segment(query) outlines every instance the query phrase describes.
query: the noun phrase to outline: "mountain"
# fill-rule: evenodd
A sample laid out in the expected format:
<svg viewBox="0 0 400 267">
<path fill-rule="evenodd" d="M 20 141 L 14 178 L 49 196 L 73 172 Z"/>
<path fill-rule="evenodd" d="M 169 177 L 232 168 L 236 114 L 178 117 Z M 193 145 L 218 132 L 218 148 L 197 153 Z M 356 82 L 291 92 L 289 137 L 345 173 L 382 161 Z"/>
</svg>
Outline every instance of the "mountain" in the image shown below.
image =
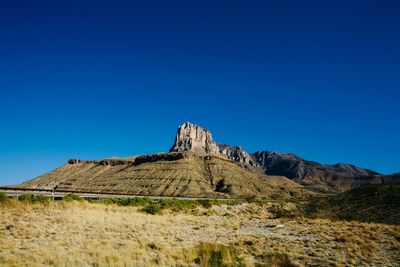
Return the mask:
<svg viewBox="0 0 400 267">
<path fill-rule="evenodd" d="M 199 197 L 216 197 L 220 198 L 233 197 L 244 198 L 254 196 L 265 198 L 284 198 L 296 195 L 300 197 L 304 193 L 301 186 L 284 177 L 259 175 L 248 171 L 229 159 L 214 155 L 201 155 L 188 151 L 139 156 L 130 158 L 95 160 L 84 160 L 72 159 L 66 164 L 48 173 L 26 182 L 16 187 L 36 189 L 56 189 L 62 191 L 89 192 L 162 196 Z"/>
<path fill-rule="evenodd" d="M 50 172 L 18 186 L 19 187 L 35 189 L 51 189 L 86 192 L 100 192 L 104 193 L 167 196 L 206 197 L 238 197 L 243 198 L 254 196 L 265 198 L 283 198 L 297 196 L 303 196 L 311 194 L 310 189 L 316 191 L 333 192 L 342 191 L 372 183 L 376 184 L 399 183 L 399 175 L 383 176 L 376 172 L 347 164 L 328 165 L 305 160 L 293 154 L 263 151 L 256 152 L 252 154 L 245 151 L 242 147 L 215 143 L 210 131 L 197 125 L 187 122 L 178 128 L 173 145 L 168 153 L 153 154 L 126 158 L 111 158 L 100 160 L 88 160 L 72 159 L 66 164 Z"/>
<path fill-rule="evenodd" d="M 234 146 L 222 144 L 217 144 L 213 139 L 210 131 L 197 125 L 193 124 L 189 122 L 186 122 L 178 128 L 174 144 L 170 150 L 170 152 L 175 152 L 190 151 L 204 155 L 207 154 L 217 155 L 225 157 L 239 163 L 246 163 L 252 165 L 252 166 L 257 165 L 251 155 L 238 146 Z"/>
<path fill-rule="evenodd" d="M 290 153 L 282 153 L 270 151 L 260 151 L 253 153 L 246 152 L 242 147 L 223 144 L 217 144 L 213 139 L 210 131 L 192 123 L 187 122 L 179 127 L 174 144 L 170 151 L 192 151 L 197 153 L 218 155 L 239 163 L 244 168 L 255 173 L 262 173 L 267 175 L 284 176 L 300 184 L 319 191 L 335 192 L 348 190 L 359 186 L 363 184 L 375 183 L 387 183 L 387 179 L 382 179 L 383 175 L 371 170 L 362 168 L 349 164 L 339 164 L 329 165 L 307 160 Z"/>
<path fill-rule="evenodd" d="M 264 151 L 259 151 L 252 154 L 269 175 L 281 175 L 293 180 L 303 185 L 326 190 L 330 189 L 342 191 L 358 186 L 361 184 L 372 182 L 373 178 L 380 175 L 380 174 L 374 171 L 357 167 L 349 164 L 333 164 L 335 165 L 321 164 L 313 161 L 309 161 L 289 153 L 284 153 Z"/>
</svg>

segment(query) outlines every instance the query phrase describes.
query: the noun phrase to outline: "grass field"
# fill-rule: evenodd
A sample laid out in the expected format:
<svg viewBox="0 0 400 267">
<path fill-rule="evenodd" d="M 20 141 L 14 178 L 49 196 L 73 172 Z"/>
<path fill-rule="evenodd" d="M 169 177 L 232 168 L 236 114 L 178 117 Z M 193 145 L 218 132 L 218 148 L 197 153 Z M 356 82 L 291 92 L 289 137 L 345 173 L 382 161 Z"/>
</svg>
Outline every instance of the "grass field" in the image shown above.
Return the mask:
<svg viewBox="0 0 400 267">
<path fill-rule="evenodd" d="M 72 198 L 68 201 L 50 202 L 43 200 L 32 201 L 33 200 L 5 200 L 0 206 L 0 266 L 305 266 L 400 266 L 400 226 L 393 225 L 300 218 L 275 218 L 271 203 L 214 203 L 166 204 L 154 214 L 150 214 L 144 209 L 150 203 L 140 203 L 126 206 L 115 203 L 90 203 Z M 294 204 L 289 203 L 285 208 L 289 209 Z"/>
</svg>

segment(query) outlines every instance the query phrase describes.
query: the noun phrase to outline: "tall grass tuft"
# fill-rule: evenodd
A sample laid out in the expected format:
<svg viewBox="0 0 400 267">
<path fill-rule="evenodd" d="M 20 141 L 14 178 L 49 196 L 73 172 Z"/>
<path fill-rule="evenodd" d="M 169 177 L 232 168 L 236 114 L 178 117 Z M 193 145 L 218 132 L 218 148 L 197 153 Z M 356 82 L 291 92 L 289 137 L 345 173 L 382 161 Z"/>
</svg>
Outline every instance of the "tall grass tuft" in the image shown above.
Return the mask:
<svg viewBox="0 0 400 267">
<path fill-rule="evenodd" d="M 8 201 L 8 197 L 4 192 L 0 192 L 0 204 L 6 203 Z"/>
<path fill-rule="evenodd" d="M 197 251 L 197 256 L 195 259 L 195 263 L 203 267 L 215 267 L 242 266 L 241 261 L 241 257 L 238 256 L 236 251 L 230 247 L 220 244 L 204 242 L 200 243 L 196 249 Z"/>
</svg>

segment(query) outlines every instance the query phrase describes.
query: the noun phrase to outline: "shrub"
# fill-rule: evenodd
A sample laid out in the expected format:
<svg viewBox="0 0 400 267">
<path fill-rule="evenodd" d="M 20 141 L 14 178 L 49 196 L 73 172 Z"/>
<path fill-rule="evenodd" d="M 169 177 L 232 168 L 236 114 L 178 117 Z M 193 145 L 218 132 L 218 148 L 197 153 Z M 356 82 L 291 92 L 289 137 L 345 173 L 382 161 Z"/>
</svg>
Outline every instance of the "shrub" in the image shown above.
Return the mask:
<svg viewBox="0 0 400 267">
<path fill-rule="evenodd" d="M 106 197 L 108 198 L 103 198 L 99 200 L 96 200 L 90 199 L 89 202 L 97 203 L 106 204 L 106 205 L 111 204 L 115 204 L 117 203 L 117 199 L 116 198 Z"/>
<path fill-rule="evenodd" d="M 34 195 L 33 202 L 44 203 L 50 202 L 50 198 L 46 196 L 42 195 Z"/>
<path fill-rule="evenodd" d="M 129 206 L 130 204 L 130 199 L 126 197 L 121 197 L 123 198 L 118 198 L 116 203 L 120 206 Z"/>
<path fill-rule="evenodd" d="M 40 195 L 29 194 L 31 193 L 27 194 L 25 194 L 18 196 L 18 200 L 20 201 L 34 203 L 46 203 L 50 201 L 50 198 L 46 196 Z"/>
<path fill-rule="evenodd" d="M 185 200 L 173 198 L 169 199 L 160 199 L 159 204 L 164 208 L 170 209 L 173 211 L 180 211 L 189 209 L 194 208 L 198 205 L 198 202 L 195 200 Z"/>
<path fill-rule="evenodd" d="M 145 205 L 153 202 L 152 199 L 151 199 L 147 197 L 136 197 L 132 198 L 122 197 L 123 198 L 119 198 L 113 199 L 114 203 L 115 203 L 120 206 L 143 206 Z"/>
<path fill-rule="evenodd" d="M 98 200 L 91 200 L 90 202 L 106 204 L 116 204 L 120 206 L 144 206 L 148 204 L 150 204 L 154 202 L 151 198 L 147 197 L 137 197 L 131 198 L 125 197 L 119 198 L 115 198 L 107 197 L 109 198 L 105 198 Z"/>
<path fill-rule="evenodd" d="M 3 203 L 4 203 L 8 200 L 8 196 L 3 192 L 0 192 L 0 204 Z"/>
<path fill-rule="evenodd" d="M 68 194 L 64 196 L 63 199 L 65 201 L 83 201 L 84 199 L 79 196 L 75 194 Z"/>
<path fill-rule="evenodd" d="M 245 201 L 251 203 L 256 202 L 257 198 L 257 196 L 255 195 L 250 195 L 245 197 Z"/>
<path fill-rule="evenodd" d="M 289 267 L 296 267 L 297 265 L 291 262 L 291 261 L 288 255 L 283 253 L 266 253 L 268 254 L 264 254 L 264 258 L 266 259 L 269 264 L 268 266 Z"/>
<path fill-rule="evenodd" d="M 153 203 L 153 200 L 147 197 L 137 197 L 133 198 L 129 198 L 123 203 L 126 203 L 127 206 L 143 206 L 148 204 Z"/>
<path fill-rule="evenodd" d="M 268 210 L 274 217 L 275 218 L 293 218 L 297 216 L 296 212 L 291 210 L 286 209 L 281 205 L 272 205 Z"/>
<path fill-rule="evenodd" d="M 153 204 L 149 204 L 145 206 L 145 207 L 140 210 L 141 211 L 145 213 L 154 215 L 156 214 L 160 214 L 163 208 L 160 204 L 152 203 Z"/>
<path fill-rule="evenodd" d="M 199 203 L 205 208 L 211 208 L 212 206 L 212 201 L 210 200 L 199 200 Z"/>
<path fill-rule="evenodd" d="M 33 202 L 34 195 L 29 193 L 30 194 L 25 194 L 18 196 L 18 200 L 20 201 L 29 202 Z"/>
</svg>

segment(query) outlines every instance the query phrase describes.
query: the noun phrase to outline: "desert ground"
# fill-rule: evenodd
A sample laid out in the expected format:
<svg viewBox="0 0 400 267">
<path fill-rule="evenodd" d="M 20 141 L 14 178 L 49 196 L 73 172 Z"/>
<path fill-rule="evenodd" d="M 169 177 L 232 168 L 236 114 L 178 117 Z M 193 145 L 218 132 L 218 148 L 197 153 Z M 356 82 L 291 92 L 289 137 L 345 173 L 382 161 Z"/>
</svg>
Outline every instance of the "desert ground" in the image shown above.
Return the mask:
<svg viewBox="0 0 400 267">
<path fill-rule="evenodd" d="M 0 266 L 7 266 L 400 266 L 400 226 L 393 225 L 300 218 L 279 218 L 270 212 L 272 203 L 248 203 L 220 204 L 209 207 L 198 206 L 181 210 L 165 209 L 157 214 L 148 214 L 139 206 L 119 206 L 114 204 L 91 203 L 84 201 L 61 201 L 41 203 L 28 203 L 11 199 L 0 206 Z"/>
</svg>

